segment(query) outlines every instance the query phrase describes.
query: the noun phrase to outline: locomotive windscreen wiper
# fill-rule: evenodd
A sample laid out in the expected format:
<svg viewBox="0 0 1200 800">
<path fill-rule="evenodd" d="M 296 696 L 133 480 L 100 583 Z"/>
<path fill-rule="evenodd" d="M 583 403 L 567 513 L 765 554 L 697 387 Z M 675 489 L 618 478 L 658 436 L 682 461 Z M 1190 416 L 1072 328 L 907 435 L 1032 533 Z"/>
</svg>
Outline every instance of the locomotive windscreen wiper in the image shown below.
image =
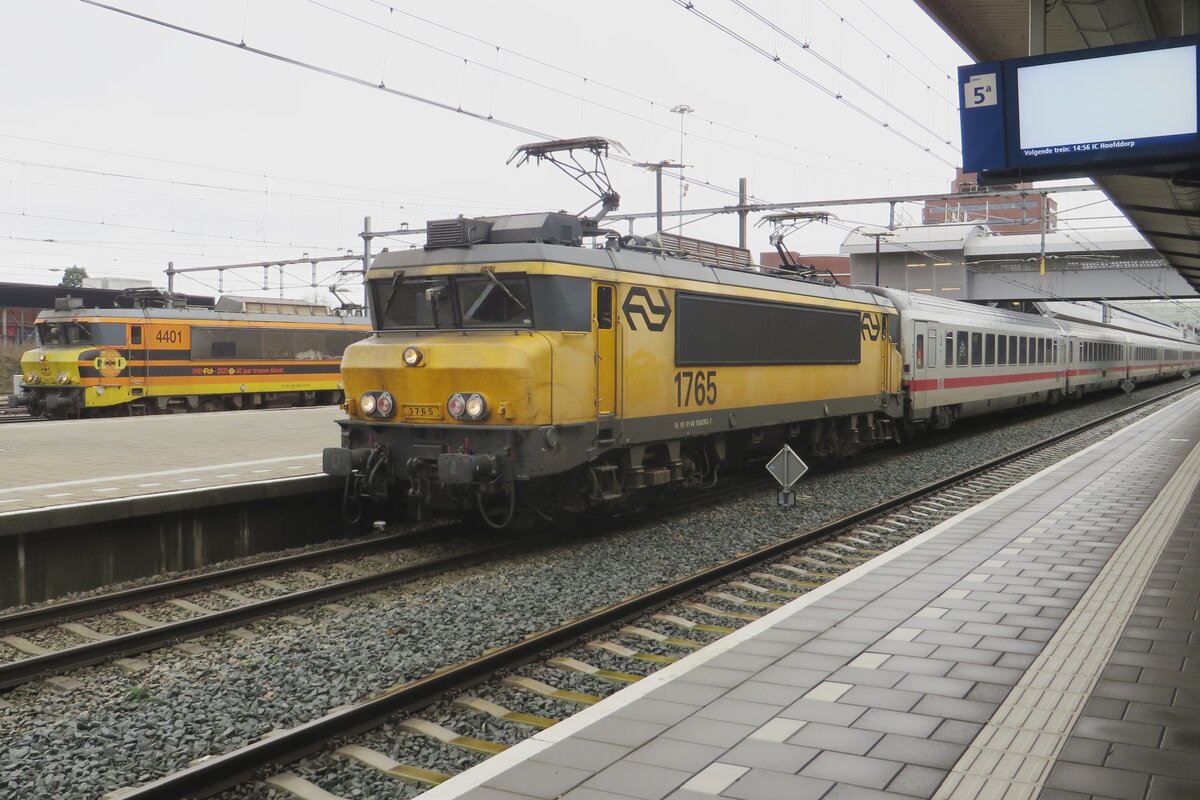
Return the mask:
<svg viewBox="0 0 1200 800">
<path fill-rule="evenodd" d="M 491 268 L 485 267 L 484 271 L 493 283 L 499 287 L 513 302 L 517 304 L 521 311 L 525 311 L 526 307 L 511 291 L 495 274 Z"/>
<path fill-rule="evenodd" d="M 400 283 L 402 282 L 404 275 L 404 271 L 397 271 L 393 276 L 391 284 L 391 292 L 385 304 L 382 312 L 380 318 L 381 323 L 385 322 L 387 318 L 393 302 L 397 295 Z"/>
</svg>

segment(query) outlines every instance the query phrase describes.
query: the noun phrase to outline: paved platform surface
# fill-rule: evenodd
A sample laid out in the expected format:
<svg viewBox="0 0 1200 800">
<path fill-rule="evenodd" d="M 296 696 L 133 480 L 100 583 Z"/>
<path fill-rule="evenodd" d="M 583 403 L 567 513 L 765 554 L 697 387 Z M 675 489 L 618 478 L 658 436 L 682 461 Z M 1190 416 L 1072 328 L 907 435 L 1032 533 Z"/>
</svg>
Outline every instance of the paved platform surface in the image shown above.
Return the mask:
<svg viewBox="0 0 1200 800">
<path fill-rule="evenodd" d="M 337 420 L 345 413 L 335 406 L 319 407 L 104 419 L 36 422 L 0 425 L 0 513 L 21 511 L 211 487 L 219 487 L 283 478 L 321 474 L 321 448 L 339 444 Z"/>
<path fill-rule="evenodd" d="M 1200 798 L 1200 496 L 1200 395 L 1192 395 L 766 616 L 422 795 L 424 800 L 562 798 L 566 800 L 773 798 L 837 800 L 967 799 Z"/>
</svg>

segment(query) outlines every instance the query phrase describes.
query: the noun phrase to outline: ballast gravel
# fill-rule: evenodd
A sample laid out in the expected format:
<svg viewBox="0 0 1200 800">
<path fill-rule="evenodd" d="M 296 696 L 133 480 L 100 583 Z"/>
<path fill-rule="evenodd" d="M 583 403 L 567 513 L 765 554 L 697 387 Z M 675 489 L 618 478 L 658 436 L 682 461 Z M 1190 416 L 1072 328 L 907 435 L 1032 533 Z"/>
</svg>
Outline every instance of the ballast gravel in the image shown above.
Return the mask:
<svg viewBox="0 0 1200 800">
<path fill-rule="evenodd" d="M 0 704 L 0 796 L 31 798 L 89 798 L 180 770 L 195 758 L 232 751 L 273 730 L 306 722 L 334 708 L 472 657 L 717 562 L 897 494 L 1149 397 L 1154 388 L 1127 397 L 1118 395 L 1082 404 L 1067 404 L 1056 412 L 805 480 L 796 507 L 780 509 L 771 490 L 602 536 L 565 540 L 558 546 L 404 587 L 300 611 L 306 625 L 269 620 L 244 626 L 255 635 L 249 640 L 227 633 L 203 638 L 208 651 L 190 656 L 169 648 L 137 656 L 150 667 L 130 675 L 108 664 L 70 674 L 80 687 L 64 691 L 39 682 L 0 695 L 9 705 Z M 417 792 L 393 778 L 327 754 L 295 767 L 332 792 L 348 797 L 413 796 Z M 366 734 L 361 740 L 406 763 L 452 772 L 483 757 L 445 746 L 389 725 Z M 622 685 L 539 663 L 522 672 L 562 688 L 606 697 Z M 571 710 L 570 704 L 526 695 L 518 704 L 508 688 L 497 694 L 512 709 L 558 717 Z M 570 654 L 596 665 L 614 666 L 617 658 L 580 647 Z M 652 627 L 669 636 L 710 641 L 711 635 L 656 623 Z M 230 793 L 230 798 L 283 796 L 249 784 Z M 736 621 L 713 618 L 711 623 L 736 627 Z"/>
</svg>

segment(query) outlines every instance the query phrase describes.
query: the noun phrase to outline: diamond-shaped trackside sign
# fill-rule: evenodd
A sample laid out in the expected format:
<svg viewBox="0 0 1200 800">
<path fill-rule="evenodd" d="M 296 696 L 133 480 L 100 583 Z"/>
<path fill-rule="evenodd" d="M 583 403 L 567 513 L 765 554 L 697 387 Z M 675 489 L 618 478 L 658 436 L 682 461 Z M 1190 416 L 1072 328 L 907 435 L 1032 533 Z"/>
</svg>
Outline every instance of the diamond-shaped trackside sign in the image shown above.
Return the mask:
<svg viewBox="0 0 1200 800">
<path fill-rule="evenodd" d="M 767 469 L 774 478 L 778 481 L 782 488 L 786 491 L 808 471 L 808 467 L 796 453 L 787 444 L 777 454 L 767 465 Z"/>
</svg>

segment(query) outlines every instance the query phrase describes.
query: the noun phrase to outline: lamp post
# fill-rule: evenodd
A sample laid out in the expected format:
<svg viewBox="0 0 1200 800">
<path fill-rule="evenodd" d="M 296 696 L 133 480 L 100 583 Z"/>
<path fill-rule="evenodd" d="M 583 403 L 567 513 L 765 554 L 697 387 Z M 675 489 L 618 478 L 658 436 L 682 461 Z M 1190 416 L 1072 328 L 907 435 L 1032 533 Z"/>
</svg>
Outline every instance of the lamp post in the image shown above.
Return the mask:
<svg viewBox="0 0 1200 800">
<path fill-rule="evenodd" d="M 679 161 L 681 165 L 683 164 L 684 136 L 684 118 L 686 114 L 695 112 L 695 109 L 689 105 L 683 104 L 679 104 L 670 109 L 671 113 L 675 113 L 679 114 L 680 120 L 680 152 Z M 679 186 L 679 210 L 680 214 L 679 227 L 682 233 L 683 219 L 683 174 L 681 170 L 679 174 L 680 179 Z"/>
</svg>

